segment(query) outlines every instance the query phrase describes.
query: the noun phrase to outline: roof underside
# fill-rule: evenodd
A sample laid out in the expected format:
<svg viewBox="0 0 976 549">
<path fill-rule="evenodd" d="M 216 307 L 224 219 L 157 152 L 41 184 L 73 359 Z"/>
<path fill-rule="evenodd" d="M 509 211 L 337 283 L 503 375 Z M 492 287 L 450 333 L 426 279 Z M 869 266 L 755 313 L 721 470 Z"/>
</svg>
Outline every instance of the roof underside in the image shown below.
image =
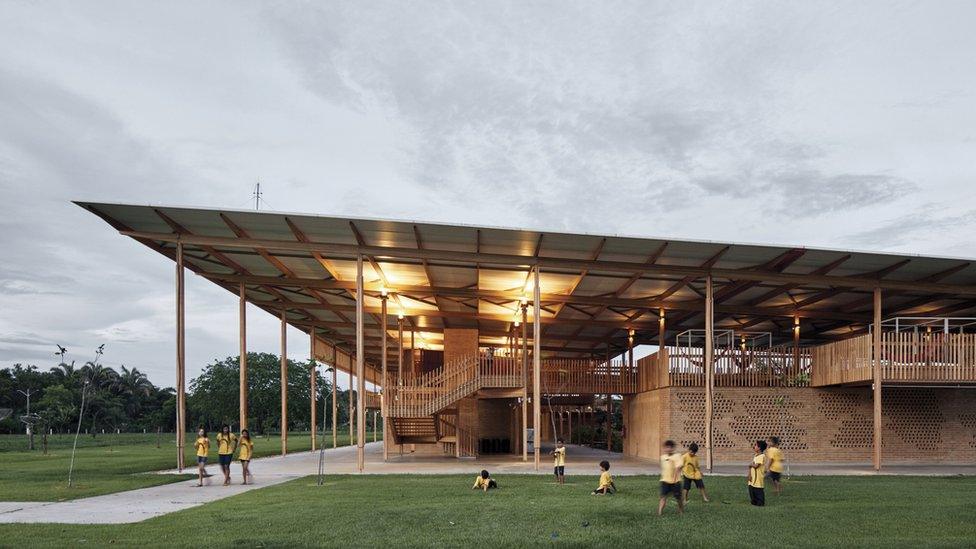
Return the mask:
<svg viewBox="0 0 976 549">
<path fill-rule="evenodd" d="M 747 332 L 770 332 L 777 344 L 791 339 L 794 317 L 799 317 L 803 344 L 864 334 L 872 317 L 872 288 L 882 287 L 885 316 L 964 316 L 976 310 L 976 269 L 968 260 L 790 247 L 606 236 L 383 220 L 242 211 L 94 203 L 78 203 L 121 231 L 175 261 L 177 235 L 183 243 L 186 267 L 236 294 L 243 282 L 248 301 L 278 316 L 284 310 L 289 323 L 348 350 L 354 349 L 357 254 L 364 254 L 366 350 L 371 362 L 379 358 L 381 288 L 389 289 L 389 336 L 396 338 L 396 313 L 405 314 L 404 331 L 415 330 L 418 348 L 440 349 L 444 328 L 479 328 L 482 346 L 504 346 L 522 297 L 532 298 L 531 268 L 538 264 L 541 274 L 543 351 L 554 356 L 604 356 L 608 343 L 615 354 L 626 348 L 629 329 L 635 330 L 635 343 L 657 343 L 660 309 L 666 312 L 666 342 L 683 330 L 703 327 L 706 277 L 711 274 L 714 286 L 716 328 Z"/>
</svg>

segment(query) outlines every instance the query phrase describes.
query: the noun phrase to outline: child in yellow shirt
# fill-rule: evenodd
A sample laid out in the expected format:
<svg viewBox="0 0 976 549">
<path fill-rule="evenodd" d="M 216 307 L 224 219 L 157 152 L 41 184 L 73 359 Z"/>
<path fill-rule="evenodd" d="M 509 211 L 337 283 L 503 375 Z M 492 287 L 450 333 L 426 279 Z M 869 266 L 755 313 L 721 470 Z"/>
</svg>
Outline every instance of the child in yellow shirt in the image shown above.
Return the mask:
<svg viewBox="0 0 976 549">
<path fill-rule="evenodd" d="M 773 482 L 774 490 L 777 495 L 781 493 L 781 475 L 784 469 L 783 464 L 784 459 L 783 454 L 780 448 L 780 438 L 773 436 L 768 439 L 769 443 L 766 452 L 768 475 Z"/>
<path fill-rule="evenodd" d="M 554 474 L 556 478 L 556 482 L 559 484 L 565 484 L 565 464 L 566 450 L 563 439 L 557 439 L 557 446 L 551 454 L 554 458 Z"/>
<path fill-rule="evenodd" d="M 253 452 L 253 443 L 249 435 L 249 431 L 243 428 L 238 445 L 239 454 L 238 458 L 242 466 L 242 472 L 243 480 L 242 484 L 247 485 L 249 476 L 250 476 L 249 465 Z"/>
<path fill-rule="evenodd" d="M 704 502 L 709 502 L 704 485 L 702 472 L 699 466 L 697 454 L 699 447 L 696 443 L 691 443 L 688 447 L 688 451 L 683 456 L 682 477 L 683 475 L 683 498 L 686 504 L 692 482 L 700 490 Z"/>
<path fill-rule="evenodd" d="M 663 444 L 664 453 L 661 457 L 660 499 L 659 502 L 658 515 L 662 514 L 667 502 L 667 498 L 671 495 L 675 498 L 678 504 L 678 510 L 679 514 L 683 513 L 684 501 L 681 489 L 680 476 L 680 472 L 683 465 L 683 460 L 681 455 L 675 453 L 675 444 L 673 440 L 668 440 Z"/>
<path fill-rule="evenodd" d="M 615 493 L 616 489 L 613 479 L 609 471 L 610 465 L 608 461 L 604 460 L 599 463 L 601 474 L 599 480 L 599 487 L 590 494 L 594 495 L 607 495 Z"/>
<path fill-rule="evenodd" d="M 498 488 L 495 480 L 491 478 L 489 472 L 486 470 L 482 470 L 480 474 L 475 478 L 475 482 L 471 489 L 480 489 L 486 492 L 490 489 Z"/>
<path fill-rule="evenodd" d="M 764 506 L 765 502 L 764 491 L 765 459 L 766 442 L 762 440 L 758 440 L 753 446 L 754 456 L 748 470 L 748 488 L 750 499 L 750 503 L 755 506 Z"/>
<path fill-rule="evenodd" d="M 205 469 L 207 461 L 210 443 L 206 430 L 202 426 L 198 431 L 198 436 L 194 444 L 196 452 L 198 469 L 198 487 L 203 486 L 203 479 L 208 476 Z"/>
</svg>

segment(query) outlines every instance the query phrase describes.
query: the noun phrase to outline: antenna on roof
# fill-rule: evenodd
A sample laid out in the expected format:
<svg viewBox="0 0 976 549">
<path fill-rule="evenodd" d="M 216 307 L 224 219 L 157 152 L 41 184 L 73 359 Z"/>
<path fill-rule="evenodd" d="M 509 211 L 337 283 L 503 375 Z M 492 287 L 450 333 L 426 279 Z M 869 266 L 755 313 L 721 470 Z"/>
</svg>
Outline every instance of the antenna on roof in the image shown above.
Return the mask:
<svg viewBox="0 0 976 549">
<path fill-rule="evenodd" d="M 260 203 L 262 194 L 260 188 L 260 184 L 259 180 L 256 184 L 255 189 L 252 196 L 253 196 L 255 205 L 255 210 L 260 210 Z"/>
</svg>

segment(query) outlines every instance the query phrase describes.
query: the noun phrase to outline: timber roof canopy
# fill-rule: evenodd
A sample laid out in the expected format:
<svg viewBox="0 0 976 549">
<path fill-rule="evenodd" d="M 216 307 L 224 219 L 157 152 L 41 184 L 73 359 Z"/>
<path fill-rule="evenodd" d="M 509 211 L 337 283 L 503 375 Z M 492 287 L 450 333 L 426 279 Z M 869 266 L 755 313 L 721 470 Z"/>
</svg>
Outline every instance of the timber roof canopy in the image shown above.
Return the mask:
<svg viewBox="0 0 976 549">
<path fill-rule="evenodd" d="M 871 320 L 873 288 L 882 288 L 885 316 L 963 316 L 976 314 L 976 267 L 970 260 L 793 247 L 581 234 L 372 219 L 216 209 L 76 202 L 125 234 L 175 261 L 176 241 L 183 242 L 185 267 L 236 294 L 244 283 L 247 301 L 277 316 L 285 309 L 288 323 L 348 350 L 354 349 L 356 257 L 364 255 L 367 360 L 376 363 L 380 345 L 380 291 L 389 290 L 389 315 L 405 314 L 405 330 L 417 330 L 417 347 L 441 348 L 443 328 L 479 328 L 482 346 L 503 346 L 523 297 L 532 300 L 531 267 L 540 267 L 543 313 L 542 350 L 554 356 L 603 356 L 609 343 L 614 354 L 625 348 L 629 330 L 634 330 L 636 343 L 657 343 L 659 310 L 666 311 L 667 343 L 680 331 L 703 327 L 705 276 L 714 278 L 715 328 L 743 332 L 771 332 L 776 342 L 790 339 L 794 316 L 800 318 L 802 339 L 805 345 L 864 333 Z M 396 322 L 390 321 L 390 336 L 396 338 Z"/>
</svg>

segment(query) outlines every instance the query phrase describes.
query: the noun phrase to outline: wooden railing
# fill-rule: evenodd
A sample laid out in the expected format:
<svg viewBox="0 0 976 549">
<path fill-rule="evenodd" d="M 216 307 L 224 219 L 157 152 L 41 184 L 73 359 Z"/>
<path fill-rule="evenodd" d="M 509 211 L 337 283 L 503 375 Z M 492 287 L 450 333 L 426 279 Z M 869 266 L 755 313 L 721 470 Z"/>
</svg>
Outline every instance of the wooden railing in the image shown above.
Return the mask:
<svg viewBox="0 0 976 549">
<path fill-rule="evenodd" d="M 372 391 L 366 390 L 365 394 L 365 398 L 364 405 L 366 409 L 381 409 L 381 397 L 380 393 Z"/>
<path fill-rule="evenodd" d="M 913 382 L 936 383 L 941 382 L 976 383 L 976 334 L 913 333 L 909 332 L 886 332 L 882 334 L 881 373 L 883 382 Z M 813 348 L 813 360 L 812 385 L 819 386 L 869 382 L 873 379 L 872 362 L 872 335 L 867 334 Z"/>
<path fill-rule="evenodd" d="M 467 431 L 461 428 L 456 425 L 457 416 L 437 416 L 439 438 L 448 437 L 453 437 L 453 441 L 444 442 L 446 453 L 450 453 L 457 457 L 477 457 L 478 453 L 478 447 L 477 440 Z"/>
<path fill-rule="evenodd" d="M 611 362 L 581 359 L 547 359 L 542 361 L 540 375 L 540 393 L 549 395 L 570 394 L 629 394 L 638 392 L 638 373 L 637 365 L 630 367 L 626 362 L 618 361 Z"/>
<path fill-rule="evenodd" d="M 872 351 L 872 340 L 869 334 L 864 335 L 819 346 L 812 348 L 812 361 L 811 386 L 824 386 L 861 382 L 872 379 L 872 365 L 871 361 Z"/>
<path fill-rule="evenodd" d="M 809 385 L 811 358 L 809 349 L 803 348 L 795 349 L 791 346 L 781 346 L 763 349 L 719 348 L 714 353 L 714 382 L 716 387 L 755 387 L 804 386 Z M 700 348 L 676 347 L 667 347 L 638 361 L 638 385 L 640 392 L 669 386 L 688 387 L 705 386 L 704 350 Z"/>
</svg>

